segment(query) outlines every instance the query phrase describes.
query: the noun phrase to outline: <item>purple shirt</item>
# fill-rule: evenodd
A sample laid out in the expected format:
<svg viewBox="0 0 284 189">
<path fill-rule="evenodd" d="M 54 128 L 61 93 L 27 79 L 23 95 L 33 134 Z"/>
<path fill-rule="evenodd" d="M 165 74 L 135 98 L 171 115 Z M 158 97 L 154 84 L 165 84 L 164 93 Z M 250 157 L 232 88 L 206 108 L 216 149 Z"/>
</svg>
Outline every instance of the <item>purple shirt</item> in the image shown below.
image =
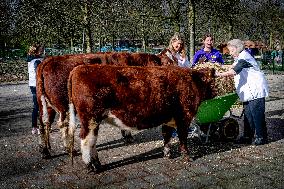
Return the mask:
<svg viewBox="0 0 284 189">
<path fill-rule="evenodd" d="M 202 49 L 196 52 L 193 59 L 193 63 L 192 66 L 194 66 L 198 63 L 199 59 L 204 57 L 206 58 L 205 62 L 208 61 L 212 62 L 213 63 L 218 62 L 216 63 L 224 64 L 224 59 L 223 61 L 222 56 L 220 52 L 216 49 L 212 48 L 211 52 L 209 53 L 207 53 L 203 50 L 205 49 Z"/>
</svg>

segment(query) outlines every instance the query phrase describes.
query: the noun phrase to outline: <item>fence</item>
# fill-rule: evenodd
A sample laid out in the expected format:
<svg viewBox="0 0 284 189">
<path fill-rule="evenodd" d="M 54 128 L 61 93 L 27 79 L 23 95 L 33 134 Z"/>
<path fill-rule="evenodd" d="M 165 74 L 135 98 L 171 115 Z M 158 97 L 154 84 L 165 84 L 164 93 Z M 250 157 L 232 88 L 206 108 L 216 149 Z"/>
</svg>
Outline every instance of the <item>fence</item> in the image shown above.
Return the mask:
<svg viewBox="0 0 284 189">
<path fill-rule="evenodd" d="M 267 51 L 262 54 L 258 56 L 255 56 L 255 58 L 259 63 L 261 69 L 266 70 L 272 70 L 274 74 L 274 71 L 284 71 L 284 57 L 282 57 L 282 61 L 277 63 L 271 56 L 271 51 Z M 26 52 L 24 50 L 20 49 L 12 49 L 6 50 L 8 49 L 4 50 L 0 50 L 0 61 L 11 60 L 18 60 L 20 59 L 25 60 L 26 56 Z M 46 48 L 45 50 L 45 54 L 49 56 L 54 56 L 68 54 L 74 54 L 83 53 L 83 50 L 79 48 L 77 49 L 69 50 L 71 49 L 62 49 L 50 48 Z M 157 54 L 163 50 L 162 46 L 159 48 L 146 48 L 146 53 L 155 54 Z M 227 55 L 223 55 L 223 59 L 224 59 L 226 64 L 230 64 L 233 62 L 232 61 L 231 57 Z M 144 52 L 142 48 L 137 48 L 136 47 L 135 52 Z M 126 49 L 124 52 L 134 52 L 133 49 L 129 49 L 129 51 Z M 93 51 L 97 52 L 100 50 L 97 48 Z"/>
</svg>

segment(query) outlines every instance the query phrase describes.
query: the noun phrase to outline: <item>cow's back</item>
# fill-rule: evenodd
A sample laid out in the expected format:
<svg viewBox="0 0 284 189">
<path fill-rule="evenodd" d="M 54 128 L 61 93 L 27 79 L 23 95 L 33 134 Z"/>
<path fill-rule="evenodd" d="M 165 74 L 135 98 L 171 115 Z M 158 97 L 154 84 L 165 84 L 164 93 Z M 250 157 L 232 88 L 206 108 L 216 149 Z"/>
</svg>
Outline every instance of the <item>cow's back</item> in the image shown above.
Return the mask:
<svg viewBox="0 0 284 189">
<path fill-rule="evenodd" d="M 67 84 L 68 78 L 70 73 L 76 66 L 84 64 L 109 64 L 114 61 L 110 57 L 113 55 L 109 53 L 90 53 L 86 54 L 66 55 L 48 57 L 43 61 L 38 70 L 37 77 L 38 88 L 37 90 L 39 100 L 43 94 L 52 107 L 56 110 L 60 112 L 64 112 L 68 110 L 68 99 Z"/>
<path fill-rule="evenodd" d="M 145 53 L 131 53 L 131 60 L 130 64 L 127 65 L 134 66 L 160 66 L 162 65 L 161 60 L 159 57 L 153 54 Z"/>
</svg>

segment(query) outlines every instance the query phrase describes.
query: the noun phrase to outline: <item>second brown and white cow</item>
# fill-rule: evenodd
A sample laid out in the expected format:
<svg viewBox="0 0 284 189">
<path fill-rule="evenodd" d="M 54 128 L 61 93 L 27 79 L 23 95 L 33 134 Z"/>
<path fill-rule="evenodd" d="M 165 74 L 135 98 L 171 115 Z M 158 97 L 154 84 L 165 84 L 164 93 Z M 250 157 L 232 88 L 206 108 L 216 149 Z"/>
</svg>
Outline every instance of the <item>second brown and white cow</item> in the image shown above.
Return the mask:
<svg viewBox="0 0 284 189">
<path fill-rule="evenodd" d="M 99 171 L 101 167 L 96 148 L 96 143 L 99 127 L 102 122 L 117 126 L 123 129 L 135 129 L 140 130 L 155 127 L 168 122 L 173 118 L 176 122 L 181 152 L 185 157 L 189 158 L 189 152 L 187 146 L 187 130 L 200 104 L 203 100 L 215 97 L 215 69 L 210 69 L 194 70 L 176 67 L 125 67 L 93 65 L 77 66 L 70 74 L 68 84 L 68 90 L 70 105 L 69 109 L 70 115 L 69 127 L 73 130 L 73 138 L 75 127 L 75 115 L 76 111 L 81 123 L 80 133 L 82 158 L 87 167 L 91 171 Z M 164 152 L 166 156 L 169 152 L 169 143 L 171 135 L 163 132 L 164 142 Z"/>
</svg>

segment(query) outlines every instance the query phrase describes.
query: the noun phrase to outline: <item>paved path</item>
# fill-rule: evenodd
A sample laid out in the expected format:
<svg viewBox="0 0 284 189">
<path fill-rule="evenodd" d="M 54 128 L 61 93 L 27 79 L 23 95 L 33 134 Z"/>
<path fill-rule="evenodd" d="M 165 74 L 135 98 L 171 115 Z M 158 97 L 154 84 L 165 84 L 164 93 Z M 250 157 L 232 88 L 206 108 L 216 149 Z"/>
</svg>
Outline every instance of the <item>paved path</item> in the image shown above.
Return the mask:
<svg viewBox="0 0 284 189">
<path fill-rule="evenodd" d="M 121 139 L 120 130 L 110 127 L 101 128 L 98 141 L 98 149 L 99 157 L 106 170 L 99 174 L 90 174 L 86 172 L 80 156 L 75 157 L 73 167 L 68 155 L 63 152 L 63 147 L 60 138 L 60 133 L 55 130 L 51 135 L 52 159 L 42 160 L 37 148 L 37 137 L 31 134 L 30 122 L 31 102 L 29 90 L 26 83 L 15 85 L 0 85 L 0 169 L 0 188 L 130 188 L 231 188 L 273 188 L 284 189 L 284 118 L 283 105 L 284 99 L 283 74 L 277 77 L 268 76 L 271 89 L 271 94 L 266 103 L 266 115 L 269 131 L 270 144 L 255 147 L 250 145 L 236 145 L 230 142 L 213 141 L 208 144 L 202 144 L 194 140 L 188 139 L 191 153 L 195 158 L 194 162 L 189 163 L 182 160 L 178 152 L 178 141 L 174 139 L 172 143 L 174 157 L 170 159 L 162 157 L 162 139 L 159 127 L 152 129 L 133 133 L 136 143 L 126 146 Z M 79 151 L 80 138 L 76 137 L 76 147 Z"/>
</svg>

